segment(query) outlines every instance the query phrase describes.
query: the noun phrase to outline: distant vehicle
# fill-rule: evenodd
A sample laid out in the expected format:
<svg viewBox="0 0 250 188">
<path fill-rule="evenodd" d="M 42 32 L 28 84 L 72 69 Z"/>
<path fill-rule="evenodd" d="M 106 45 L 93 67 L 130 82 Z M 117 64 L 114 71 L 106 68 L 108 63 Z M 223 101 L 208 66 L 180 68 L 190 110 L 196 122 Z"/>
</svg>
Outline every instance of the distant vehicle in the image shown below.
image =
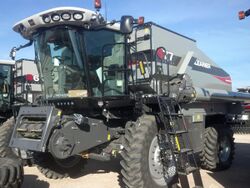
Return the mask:
<svg viewBox="0 0 250 188">
<path fill-rule="evenodd" d="M 33 60 L 21 59 L 16 61 L 6 60 L 0 60 L 0 123 L 2 123 L 12 116 L 13 116 L 13 105 L 19 105 L 25 103 L 33 103 L 35 99 L 41 92 L 41 86 L 36 65 Z"/>
<path fill-rule="evenodd" d="M 8 118 L 12 116 L 12 107 L 14 96 L 14 91 L 12 83 L 13 83 L 13 72 L 15 64 L 15 62 L 14 61 L 4 60 L 0 60 L 0 123 L 3 123 Z"/>
<path fill-rule="evenodd" d="M 250 132 L 250 100 L 245 100 L 242 106 L 244 110 L 244 112 L 240 117 L 239 116 L 237 121 L 240 123 L 234 124 L 232 126 L 232 128 L 235 133 L 242 134 L 249 134 Z M 243 88 L 238 88 L 238 91 L 241 92 L 246 93 L 250 93 L 250 87 L 245 87 Z"/>
</svg>

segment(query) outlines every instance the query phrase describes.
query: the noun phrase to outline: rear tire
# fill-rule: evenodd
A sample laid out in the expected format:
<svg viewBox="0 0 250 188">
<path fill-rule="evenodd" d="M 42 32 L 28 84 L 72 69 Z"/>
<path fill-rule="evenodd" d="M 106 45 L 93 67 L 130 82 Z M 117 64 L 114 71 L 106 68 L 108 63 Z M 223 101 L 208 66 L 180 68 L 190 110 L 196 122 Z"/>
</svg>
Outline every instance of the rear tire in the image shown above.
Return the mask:
<svg viewBox="0 0 250 188">
<path fill-rule="evenodd" d="M 231 166 L 234 155 L 234 152 L 235 148 L 234 143 L 233 132 L 231 128 L 227 127 L 223 128 L 207 127 L 205 130 L 204 137 L 203 146 L 203 150 L 201 154 L 201 164 L 204 169 L 211 170 L 223 170 L 228 168 Z"/>
<path fill-rule="evenodd" d="M 80 173 L 81 173 L 83 168 L 84 162 L 84 158 L 83 160 L 81 156 L 74 156 L 71 158 L 66 159 L 62 160 L 56 159 L 49 153 L 34 153 L 33 158 L 34 156 L 34 162 L 37 166 L 38 170 L 48 178 L 51 179 L 60 179 L 65 178 L 69 176 L 75 176 Z"/>
<path fill-rule="evenodd" d="M 23 167 L 21 163 L 21 161 L 8 158 L 0 158 L 0 187 L 3 188 L 20 188 L 23 181 Z"/>
<path fill-rule="evenodd" d="M 123 177 L 122 179 L 125 187 L 130 188 L 163 188 L 170 187 L 173 183 L 175 179 L 176 175 L 176 170 L 175 166 L 168 168 L 168 172 L 174 168 L 173 176 L 169 177 L 164 176 L 162 168 L 162 164 L 156 151 L 159 147 L 155 143 L 155 139 L 158 133 L 157 125 L 154 116 L 142 116 L 135 123 L 129 122 L 126 127 L 126 130 L 124 142 L 124 149 L 122 153 L 122 158 L 121 164 L 122 168 L 121 173 Z M 157 159 L 156 163 L 150 159 L 150 156 L 155 156 Z M 172 165 L 171 161 L 169 164 Z"/>
</svg>

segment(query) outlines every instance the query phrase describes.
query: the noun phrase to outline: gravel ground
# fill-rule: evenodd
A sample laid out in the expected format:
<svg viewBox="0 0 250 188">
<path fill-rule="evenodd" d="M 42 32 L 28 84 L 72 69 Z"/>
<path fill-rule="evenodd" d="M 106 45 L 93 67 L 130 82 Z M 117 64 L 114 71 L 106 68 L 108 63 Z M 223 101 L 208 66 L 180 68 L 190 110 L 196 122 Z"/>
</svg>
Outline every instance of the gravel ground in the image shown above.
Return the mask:
<svg viewBox="0 0 250 188">
<path fill-rule="evenodd" d="M 120 168 L 119 161 L 105 162 L 107 163 L 96 161 L 91 160 L 85 167 L 82 173 L 79 177 L 62 179 L 63 180 L 51 180 L 46 178 L 34 167 L 25 167 L 25 179 L 22 188 L 119 188 L 119 174 Z M 236 147 L 236 154 L 234 162 L 231 168 L 228 170 L 220 172 L 213 172 L 202 170 L 201 171 L 202 178 L 205 188 L 249 188 L 250 186 L 250 135 L 235 135 Z M 193 185 L 192 178 L 191 176 L 189 177 L 191 185 Z"/>
</svg>

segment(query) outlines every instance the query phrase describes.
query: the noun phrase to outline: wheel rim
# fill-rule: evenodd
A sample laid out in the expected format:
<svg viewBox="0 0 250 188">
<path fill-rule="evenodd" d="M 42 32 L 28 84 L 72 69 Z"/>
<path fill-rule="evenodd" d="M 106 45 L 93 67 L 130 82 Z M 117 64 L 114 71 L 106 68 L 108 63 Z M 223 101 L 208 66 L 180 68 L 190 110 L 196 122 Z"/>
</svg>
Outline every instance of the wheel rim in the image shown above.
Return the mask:
<svg viewBox="0 0 250 188">
<path fill-rule="evenodd" d="M 228 161 L 229 158 L 231 153 L 231 144 L 229 139 L 227 138 L 229 137 L 223 136 L 225 137 L 221 138 L 219 145 L 219 155 L 221 162 L 225 162 Z"/>
<path fill-rule="evenodd" d="M 160 147 L 158 142 L 158 138 L 159 137 L 155 136 L 151 143 L 149 151 L 149 159 L 148 157 L 149 163 L 149 169 L 151 177 L 154 181 L 157 184 L 161 186 L 166 186 L 168 182 L 169 183 L 176 173 L 175 161 L 174 160 L 171 150 L 166 150 L 168 156 L 167 168 L 164 173 L 164 167 L 161 161 L 160 151 Z"/>
</svg>

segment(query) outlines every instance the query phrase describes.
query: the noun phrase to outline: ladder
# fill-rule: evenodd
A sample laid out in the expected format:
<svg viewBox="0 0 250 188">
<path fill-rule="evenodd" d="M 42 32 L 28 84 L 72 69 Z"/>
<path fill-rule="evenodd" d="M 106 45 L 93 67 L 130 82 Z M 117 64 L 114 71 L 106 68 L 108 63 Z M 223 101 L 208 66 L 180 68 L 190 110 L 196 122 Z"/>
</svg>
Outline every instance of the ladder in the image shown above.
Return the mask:
<svg viewBox="0 0 250 188">
<path fill-rule="evenodd" d="M 164 95 L 160 96 L 157 96 L 157 98 L 160 110 L 159 115 L 160 120 L 164 127 L 166 132 L 165 133 L 169 139 L 173 155 L 176 163 L 177 173 L 182 188 L 188 188 L 190 187 L 187 176 L 192 173 L 195 185 L 195 188 L 203 188 L 203 185 L 200 172 L 197 164 L 188 133 L 188 130 L 185 118 L 181 112 L 181 108 L 178 102 L 174 99 Z"/>
</svg>

